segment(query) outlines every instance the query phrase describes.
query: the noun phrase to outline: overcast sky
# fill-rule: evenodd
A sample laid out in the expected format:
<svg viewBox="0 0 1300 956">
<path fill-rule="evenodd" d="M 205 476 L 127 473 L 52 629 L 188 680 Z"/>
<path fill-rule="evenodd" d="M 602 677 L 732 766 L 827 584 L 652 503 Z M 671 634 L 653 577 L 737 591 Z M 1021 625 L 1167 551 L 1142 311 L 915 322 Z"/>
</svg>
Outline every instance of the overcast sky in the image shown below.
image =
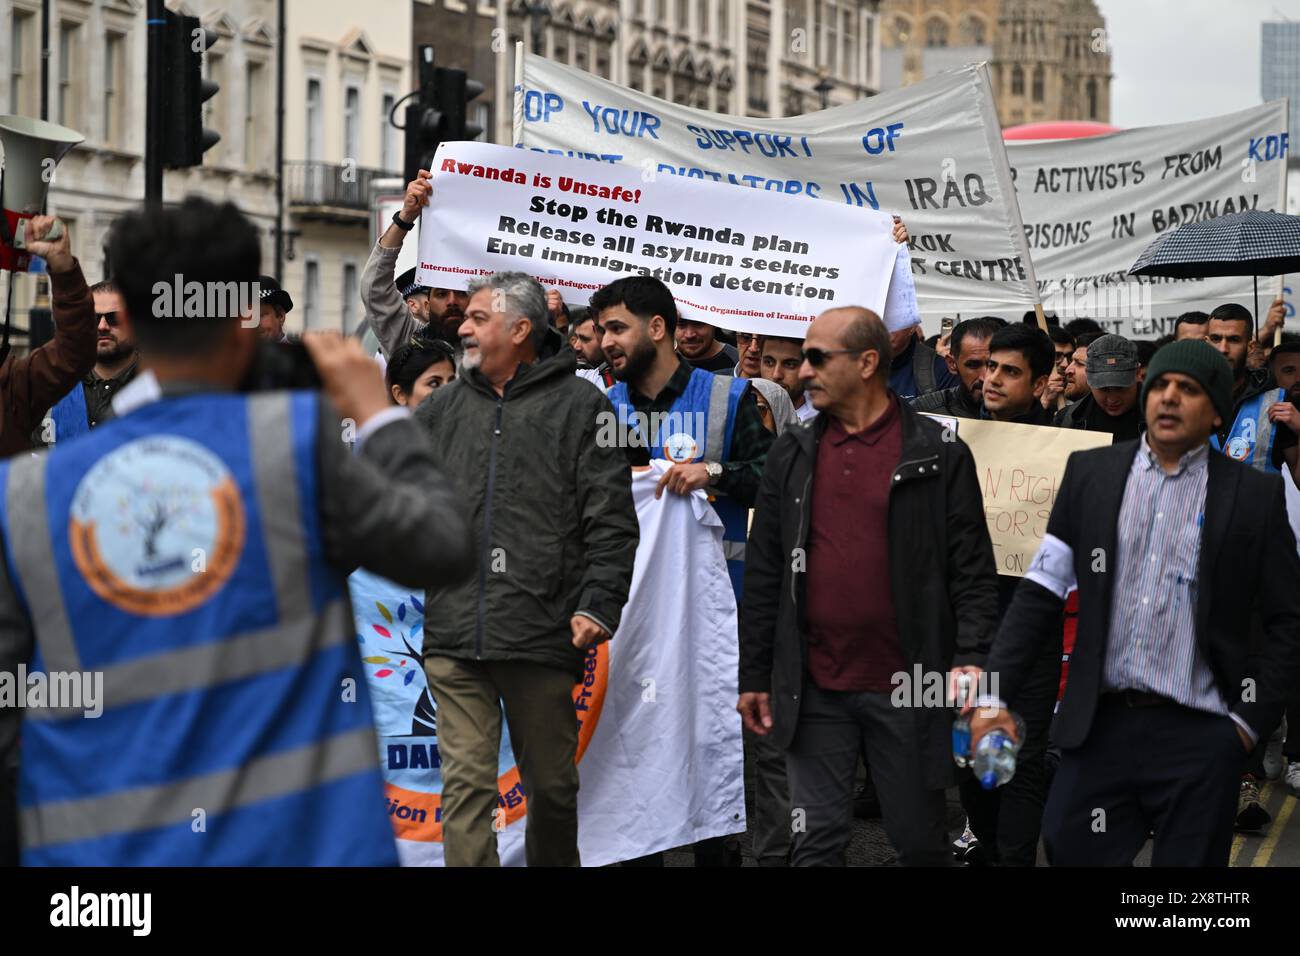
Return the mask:
<svg viewBox="0 0 1300 956">
<path fill-rule="evenodd" d="M 1300 19 L 1300 0 L 1097 0 L 1097 5 L 1105 19 L 1112 49 L 1111 123 L 1124 128 L 1189 121 L 1240 110 L 1261 103 L 1261 23 L 1267 20 Z"/>
</svg>

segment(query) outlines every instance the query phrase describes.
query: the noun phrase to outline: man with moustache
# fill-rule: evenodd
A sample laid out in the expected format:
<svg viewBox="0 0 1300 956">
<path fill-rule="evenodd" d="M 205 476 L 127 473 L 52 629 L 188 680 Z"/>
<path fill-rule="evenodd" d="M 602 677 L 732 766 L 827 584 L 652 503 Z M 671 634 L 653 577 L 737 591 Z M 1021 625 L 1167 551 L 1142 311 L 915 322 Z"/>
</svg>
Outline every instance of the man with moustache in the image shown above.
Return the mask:
<svg viewBox="0 0 1300 956">
<path fill-rule="evenodd" d="M 1088 395 L 1090 391 L 1087 379 L 1087 350 L 1091 343 L 1102 336 L 1103 332 L 1083 332 L 1075 336 L 1075 348 L 1065 368 L 1065 387 L 1064 396 L 1067 402 L 1076 402 Z"/>
<path fill-rule="evenodd" d="M 90 288 L 97 324 L 96 362 L 93 368 L 83 381 L 81 388 L 74 388 L 50 410 L 47 420 L 53 427 L 41 429 L 39 444 L 48 445 L 60 440 L 67 440 L 94 428 L 112 415 L 111 404 L 114 396 L 136 377 L 139 361 L 133 336 L 118 320 L 122 309 L 120 292 L 112 280 L 103 280 Z"/>
<path fill-rule="evenodd" d="M 1080 623 L 1054 737 L 1062 752 L 1043 820 L 1043 840 L 1051 865 L 1129 865 L 1153 833 L 1152 866 L 1226 866 L 1246 784 L 1238 782 L 1249 752 L 1275 727 L 1300 675 L 1300 563 L 1279 479 L 1212 452 L 1209 439 L 1231 413 L 1234 369 L 1205 342 L 1184 339 L 1161 348 L 1151 361 L 1141 395 L 1147 426 L 1141 438 L 1071 455 L 1060 485 L 1042 544 L 1015 596 L 987 659 L 986 668 L 1000 675 L 999 699 L 981 699 L 972 715 L 972 745 L 996 727 L 1015 739 L 1017 731 L 1001 700 L 1013 699 L 1044 642 L 1053 638 L 1068 593 L 1078 589 Z M 1254 620 L 1264 632 L 1257 638 L 1246 622 Z"/>
<path fill-rule="evenodd" d="M 953 328 L 950 338 L 950 350 L 946 359 L 949 369 L 958 379 L 958 385 L 917 397 L 911 404 L 917 412 L 963 418 L 979 418 L 981 413 L 983 383 L 988 370 L 989 343 L 994 334 L 1007 324 L 1000 319 L 986 317 L 961 321 Z"/>
<path fill-rule="evenodd" d="M 429 289 L 417 286 L 413 268 L 394 280 L 395 267 L 406 235 L 413 230 L 432 194 L 431 173 L 421 169 L 415 180 L 408 184 L 402 207 L 373 249 L 362 274 L 361 293 L 366 320 L 386 355 L 391 355 L 420 331 L 459 347 L 458 328 L 463 320 L 468 301 L 467 293 L 461 290 Z"/>
<path fill-rule="evenodd" d="M 793 837 L 793 865 L 842 865 L 851 833 L 853 782 L 859 754 L 864 745 L 887 833 L 903 865 L 947 865 L 945 789 L 954 779 L 948 709 L 893 701 L 897 674 L 948 674 L 949 689 L 958 670 L 977 676 L 996 624 L 996 570 L 974 462 L 966 444 L 908 406 L 889 388 L 890 336 L 875 313 L 857 307 L 828 310 L 811 323 L 804 342 L 801 376 L 820 414 L 811 424 L 785 432 L 769 455 L 756 506 L 746 573 L 737 707 L 748 730 L 786 752 L 791 806 L 805 811 Z"/>
<path fill-rule="evenodd" d="M 613 637 L 628 598 L 639 535 L 626 451 L 600 440 L 599 426 L 611 407 L 604 395 L 575 376 L 575 359 L 551 324 L 543 288 L 525 273 L 503 271 L 471 282 L 469 305 L 460 329 L 464 351 L 459 377 L 432 392 L 415 411 L 445 472 L 457 483 L 478 551 L 478 574 L 453 586 L 430 579 L 427 604 L 438 609 L 424 623 L 424 669 L 436 707 L 444 784 L 442 800 L 445 858 L 449 866 L 496 866 L 497 772 L 503 709 L 528 802 L 525 849 L 528 866 L 579 866 L 576 757 L 578 734 L 572 691 L 592 647 Z"/>
</svg>

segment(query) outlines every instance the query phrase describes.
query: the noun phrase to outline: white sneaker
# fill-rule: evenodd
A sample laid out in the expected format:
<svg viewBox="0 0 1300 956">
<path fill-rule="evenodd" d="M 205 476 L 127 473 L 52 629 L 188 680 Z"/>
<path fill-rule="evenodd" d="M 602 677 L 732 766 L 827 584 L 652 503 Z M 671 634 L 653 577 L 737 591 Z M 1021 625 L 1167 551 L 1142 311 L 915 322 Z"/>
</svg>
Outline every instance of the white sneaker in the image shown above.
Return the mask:
<svg viewBox="0 0 1300 956">
<path fill-rule="evenodd" d="M 1284 784 L 1293 795 L 1300 797 L 1300 761 L 1292 761 L 1287 765 L 1283 779 Z"/>
</svg>

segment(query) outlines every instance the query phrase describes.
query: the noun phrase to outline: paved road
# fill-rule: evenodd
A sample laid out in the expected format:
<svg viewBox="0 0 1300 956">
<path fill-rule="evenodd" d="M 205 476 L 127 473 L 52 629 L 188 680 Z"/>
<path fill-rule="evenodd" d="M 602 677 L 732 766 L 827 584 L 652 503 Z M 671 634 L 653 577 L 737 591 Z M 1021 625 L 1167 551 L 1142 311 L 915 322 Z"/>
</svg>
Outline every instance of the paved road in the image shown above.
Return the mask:
<svg viewBox="0 0 1300 956">
<path fill-rule="evenodd" d="M 1263 802 L 1273 818 L 1272 824 L 1261 833 L 1236 834 L 1232 847 L 1230 865 L 1240 867 L 1300 867 L 1300 799 L 1290 794 L 1281 780 L 1270 780 L 1260 789 Z M 863 820 L 855 819 L 848 857 L 849 866 L 876 866 L 895 865 L 896 858 L 879 819 Z M 960 832 L 964 818 L 956 792 L 953 788 L 948 795 L 948 824 L 953 838 Z M 693 855 L 689 849 L 680 849 L 667 853 L 665 861 L 668 866 L 694 866 Z M 750 834 L 744 833 L 740 838 L 744 866 L 757 865 L 750 854 Z M 1134 861 L 1137 866 L 1150 866 L 1150 843 Z M 1039 865 L 1047 865 L 1040 846 Z"/>
</svg>

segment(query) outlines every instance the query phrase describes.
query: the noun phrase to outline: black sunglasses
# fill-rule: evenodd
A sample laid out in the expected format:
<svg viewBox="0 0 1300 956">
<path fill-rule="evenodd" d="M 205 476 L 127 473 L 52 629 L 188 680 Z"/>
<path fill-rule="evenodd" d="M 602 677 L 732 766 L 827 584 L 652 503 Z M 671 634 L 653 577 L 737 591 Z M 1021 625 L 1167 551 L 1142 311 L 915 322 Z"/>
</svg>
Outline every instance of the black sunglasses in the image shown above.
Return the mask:
<svg viewBox="0 0 1300 956">
<path fill-rule="evenodd" d="M 117 327 L 118 324 L 117 311 L 111 311 L 104 313 L 96 313 L 96 318 L 104 320 L 110 327 Z"/>
<path fill-rule="evenodd" d="M 827 350 L 816 348 L 801 350 L 801 359 L 807 362 L 814 368 L 821 368 L 830 356 L 842 354 L 860 354 L 871 349 L 849 349 Z"/>
</svg>

